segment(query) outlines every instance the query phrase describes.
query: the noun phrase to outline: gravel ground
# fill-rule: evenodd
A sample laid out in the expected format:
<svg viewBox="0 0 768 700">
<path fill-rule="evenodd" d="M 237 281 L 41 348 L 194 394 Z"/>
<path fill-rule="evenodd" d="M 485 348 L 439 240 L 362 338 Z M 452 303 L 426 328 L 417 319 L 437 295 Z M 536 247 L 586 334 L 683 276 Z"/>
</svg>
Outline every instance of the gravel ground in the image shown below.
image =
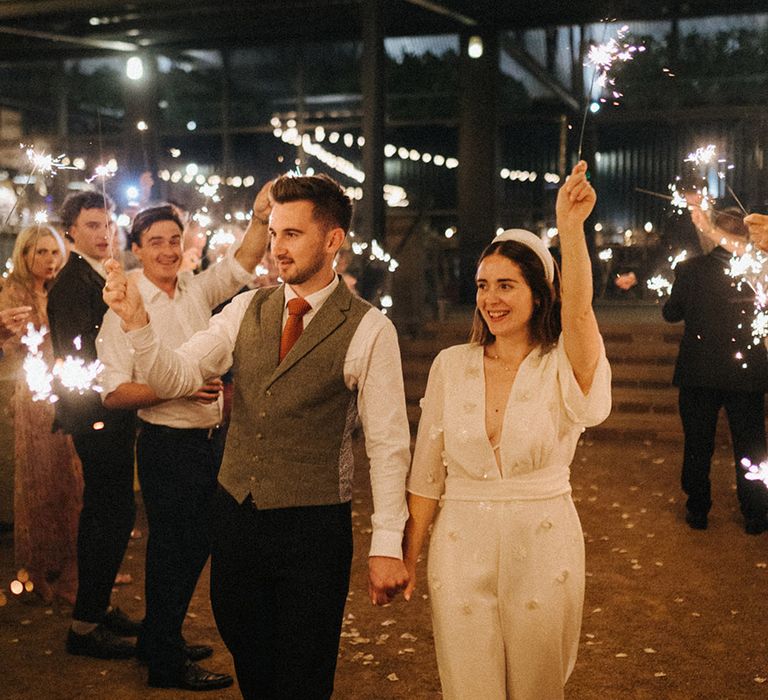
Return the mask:
<svg viewBox="0 0 768 700">
<path fill-rule="evenodd" d="M 678 484 L 680 443 L 633 442 L 605 436 L 592 440 L 587 432 L 575 456 L 572 481 L 587 543 L 587 590 L 579 660 L 565 691 L 567 699 L 729 700 L 768 697 L 768 660 L 765 629 L 768 576 L 768 535 L 746 536 L 738 513 L 729 443 L 721 437 L 713 467 L 714 506 L 707 532 L 690 531 L 683 521 L 683 503 Z M 370 498 L 364 453 L 358 444 L 359 465 L 354 506 L 356 553 L 337 670 L 335 698 L 368 700 L 391 699 L 425 700 L 441 697 L 433 651 L 428 605 L 423 589 L 412 603 L 397 602 L 378 610 L 367 602 L 365 561 L 370 534 Z M 70 610 L 46 608 L 10 594 L 8 584 L 14 577 L 11 535 L 5 534 L 0 541 L 0 569 L 7 602 L 0 608 L 0 698 L 54 699 L 75 698 L 186 698 L 196 694 L 146 688 L 145 670 L 134 661 L 103 661 L 67 656 L 63 646 Z M 185 630 L 188 641 L 212 643 L 217 652 L 207 664 L 212 670 L 233 672 L 232 661 L 217 634 L 208 602 L 208 572 L 206 568 L 193 600 Z M 136 582 L 116 590 L 115 602 L 137 618 L 142 612 L 144 538 L 131 541 L 123 570 L 132 574 Z M 205 697 L 238 698 L 236 688 Z"/>
</svg>

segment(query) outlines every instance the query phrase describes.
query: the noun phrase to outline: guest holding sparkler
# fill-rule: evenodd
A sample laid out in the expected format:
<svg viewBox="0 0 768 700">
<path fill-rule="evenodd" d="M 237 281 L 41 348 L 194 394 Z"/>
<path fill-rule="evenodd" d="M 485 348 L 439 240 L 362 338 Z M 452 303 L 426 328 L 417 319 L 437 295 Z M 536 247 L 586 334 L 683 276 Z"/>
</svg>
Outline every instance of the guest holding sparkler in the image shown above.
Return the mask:
<svg viewBox="0 0 768 700">
<path fill-rule="evenodd" d="M 81 466 L 69 436 L 51 433 L 54 409 L 49 402 L 33 400 L 21 366 L 26 351 L 17 334 L 3 344 L 6 361 L 14 362 L 17 377 L 11 405 L 14 420 L 15 460 L 14 514 L 14 541 L 16 566 L 27 570 L 37 595 L 47 604 L 57 600 L 74 605 L 77 588 L 77 533 L 83 486 Z M 63 241 L 54 230 L 46 226 L 31 226 L 18 234 L 12 255 L 13 268 L 0 295 L 0 309 L 16 318 L 28 317 L 37 332 L 47 323 L 47 290 L 63 263 L 65 251 Z M 50 336 L 45 335 L 40 351 L 49 365 L 53 365 L 53 352 Z M 22 306 L 31 310 L 31 314 L 17 311 Z"/>
<path fill-rule="evenodd" d="M 134 655 L 135 647 L 121 638 L 138 635 L 141 624 L 131 620 L 119 609 L 110 607 L 111 590 L 126 549 L 135 518 L 135 503 L 133 490 L 135 419 L 133 411 L 104 409 L 98 391 L 72 392 L 62 389 L 56 404 L 55 428 L 71 435 L 83 468 L 84 488 L 77 543 L 79 585 L 72 623 L 67 640 L 67 651 L 72 654 L 104 658 L 127 658 Z M 84 191 L 69 196 L 62 205 L 61 218 L 67 235 L 73 244 L 72 252 L 50 292 L 48 306 L 53 346 L 55 357 L 77 356 L 88 362 L 97 360 L 95 342 L 107 308 L 102 299 L 105 273 L 102 264 L 113 252 L 115 225 L 111 218 L 112 201 L 101 192 Z"/>
<path fill-rule="evenodd" d="M 210 553 L 210 509 L 216 489 L 222 446 L 222 383 L 219 377 L 208 377 L 192 395 L 172 401 L 161 400 L 134 364 L 134 353 L 120 326 L 120 318 L 109 310 L 97 342 L 99 358 L 104 362 L 104 404 L 111 407 L 139 409 L 140 429 L 137 444 L 137 464 L 149 529 L 146 563 L 146 615 L 137 646 L 138 657 L 149 665 L 148 685 L 155 687 L 176 687 L 196 691 L 219 689 L 233 684 L 231 675 L 210 672 L 194 663 L 213 654 L 208 645 L 186 645 L 181 629 L 195 586 Z M 181 271 L 183 256 L 183 225 L 174 208 L 168 205 L 147 208 L 136 215 L 131 232 L 132 251 L 142 264 L 142 272 L 134 277 L 145 304 L 170 347 L 179 347 L 197 331 L 206 328 L 213 310 L 248 283 L 267 248 L 270 183 L 265 184 L 254 201 L 254 215 L 241 242 L 199 275 Z"/>
<path fill-rule="evenodd" d="M 711 252 L 680 263 L 675 267 L 675 279 L 670 296 L 662 310 L 665 321 L 685 323 L 672 383 L 679 387 L 679 409 L 684 432 L 684 451 L 681 481 L 683 490 L 687 495 L 686 521 L 692 529 L 703 530 L 708 527 L 708 514 L 712 505 L 709 473 L 714 449 L 717 418 L 721 408 L 725 408 L 731 434 L 736 473 L 737 494 L 747 533 L 755 535 L 768 530 L 768 493 L 763 484 L 745 479 L 746 471 L 741 464 L 744 457 L 756 465 L 766 458 L 766 442 L 764 396 L 768 386 L 768 359 L 764 345 L 753 341 L 747 319 L 751 316 L 754 303 L 754 292 L 746 285 L 738 286 L 726 273 L 732 253 L 742 251 L 748 239 L 748 232 L 736 208 L 714 213 L 711 218 L 696 208 L 691 211 L 694 223 L 715 245 Z"/>
<path fill-rule="evenodd" d="M 432 520 L 436 519 L 429 552 L 429 586 L 438 663 L 444 697 L 448 700 L 484 699 L 553 700 L 564 697 L 564 686 L 574 666 L 579 640 L 585 581 L 583 534 L 570 494 L 569 468 L 582 428 L 602 422 L 610 411 L 610 371 L 592 306 L 592 276 L 583 226 L 597 199 L 586 177 L 586 164 L 581 160 L 559 192 L 556 207 L 562 254 L 562 294 L 558 291 L 555 262 L 544 243 L 532 233 L 514 228 L 501 234 L 482 252 L 477 271 L 477 302 L 471 342 L 441 351 L 430 371 L 408 487 L 409 518 L 405 529 L 404 556 L 410 579 L 405 596 L 410 599 L 416 582 L 416 563 Z"/>
</svg>

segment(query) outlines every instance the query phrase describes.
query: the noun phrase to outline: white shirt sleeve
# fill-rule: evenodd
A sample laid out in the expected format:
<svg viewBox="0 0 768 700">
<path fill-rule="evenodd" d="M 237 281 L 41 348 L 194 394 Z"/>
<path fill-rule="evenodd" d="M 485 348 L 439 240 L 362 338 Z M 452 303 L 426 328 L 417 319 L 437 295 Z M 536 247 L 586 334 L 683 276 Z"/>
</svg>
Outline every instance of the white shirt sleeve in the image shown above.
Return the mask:
<svg viewBox="0 0 768 700">
<path fill-rule="evenodd" d="M 252 280 L 253 273 L 244 269 L 233 255 L 240 246 L 233 246 L 227 251 L 227 255 L 220 261 L 198 274 L 187 273 L 187 283 L 197 288 L 197 292 L 202 296 L 208 309 L 213 309 L 231 297 Z"/>
<path fill-rule="evenodd" d="M 134 350 L 134 363 L 160 398 L 179 398 L 191 394 L 209 378 L 221 376 L 232 366 L 233 351 L 243 316 L 257 290 L 238 294 L 220 313 L 213 316 L 207 328 L 197 333 L 175 351 L 163 345 L 151 322 L 145 327 L 126 334 Z"/>
<path fill-rule="evenodd" d="M 405 495 L 405 485 L 410 459 L 410 434 L 407 415 L 399 346 L 395 329 L 391 322 L 376 309 L 371 309 L 362 319 L 348 349 L 344 367 L 345 382 L 349 388 L 358 390 L 358 409 L 365 435 L 366 452 L 370 463 L 370 477 L 373 501 L 371 556 L 386 556 L 401 559 L 403 529 L 408 516 Z"/>
<path fill-rule="evenodd" d="M 125 335 L 120 326 L 120 319 L 110 308 L 106 313 L 96 340 L 96 349 L 98 358 L 105 367 L 99 377 L 99 383 L 102 388 L 101 396 L 102 400 L 124 383 L 133 381 L 134 373 L 134 366 L 133 351 Z"/>
<path fill-rule="evenodd" d="M 439 500 L 445 488 L 446 468 L 444 461 L 444 367 L 445 354 L 441 353 L 435 359 L 430 370 L 425 396 L 421 401 L 422 408 L 412 466 L 408 482 L 408 491 L 422 497 Z"/>
</svg>

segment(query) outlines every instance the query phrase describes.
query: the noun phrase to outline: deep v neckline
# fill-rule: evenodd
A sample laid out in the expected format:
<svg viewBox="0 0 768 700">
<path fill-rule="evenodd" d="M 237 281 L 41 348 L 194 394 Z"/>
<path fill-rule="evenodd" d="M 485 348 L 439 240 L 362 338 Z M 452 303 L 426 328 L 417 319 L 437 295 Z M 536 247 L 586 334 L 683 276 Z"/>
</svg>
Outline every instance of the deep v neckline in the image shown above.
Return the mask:
<svg viewBox="0 0 768 700">
<path fill-rule="evenodd" d="M 482 379 L 482 386 L 481 390 L 482 398 L 482 410 L 481 414 L 482 426 L 481 426 L 487 448 L 490 453 L 491 458 L 496 467 L 500 479 L 504 478 L 501 450 L 501 446 L 504 433 L 505 423 L 510 401 L 514 391 L 520 373 L 530 354 L 530 351 L 520 364 L 510 386 L 506 399 L 504 403 L 504 408 L 500 417 L 501 423 L 496 447 L 495 448 L 488 434 L 486 417 L 487 413 L 487 380 L 485 368 L 485 350 L 484 346 L 480 346 L 478 355 L 480 364 L 480 375 Z"/>
</svg>

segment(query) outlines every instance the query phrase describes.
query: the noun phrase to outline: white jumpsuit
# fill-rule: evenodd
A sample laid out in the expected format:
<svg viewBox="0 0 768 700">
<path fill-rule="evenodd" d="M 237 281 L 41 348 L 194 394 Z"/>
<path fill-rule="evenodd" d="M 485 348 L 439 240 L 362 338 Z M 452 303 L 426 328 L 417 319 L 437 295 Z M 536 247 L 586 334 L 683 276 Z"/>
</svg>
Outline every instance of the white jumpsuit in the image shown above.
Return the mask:
<svg viewBox="0 0 768 700">
<path fill-rule="evenodd" d="M 485 428 L 485 389 L 482 346 L 458 345 L 442 351 L 431 366 L 408 488 L 414 494 L 442 501 L 429 546 L 428 578 L 437 658 L 444 697 L 449 700 L 554 700 L 563 697 L 563 687 L 574 666 L 579 640 L 584 592 L 584 550 L 582 529 L 570 495 L 569 469 L 582 428 L 600 423 L 611 412 L 610 369 L 603 350 L 589 394 L 585 396 L 574 378 L 561 338 L 557 346 L 544 356 L 535 348 L 519 367 L 506 408 L 500 444 L 501 474 Z"/>
</svg>

